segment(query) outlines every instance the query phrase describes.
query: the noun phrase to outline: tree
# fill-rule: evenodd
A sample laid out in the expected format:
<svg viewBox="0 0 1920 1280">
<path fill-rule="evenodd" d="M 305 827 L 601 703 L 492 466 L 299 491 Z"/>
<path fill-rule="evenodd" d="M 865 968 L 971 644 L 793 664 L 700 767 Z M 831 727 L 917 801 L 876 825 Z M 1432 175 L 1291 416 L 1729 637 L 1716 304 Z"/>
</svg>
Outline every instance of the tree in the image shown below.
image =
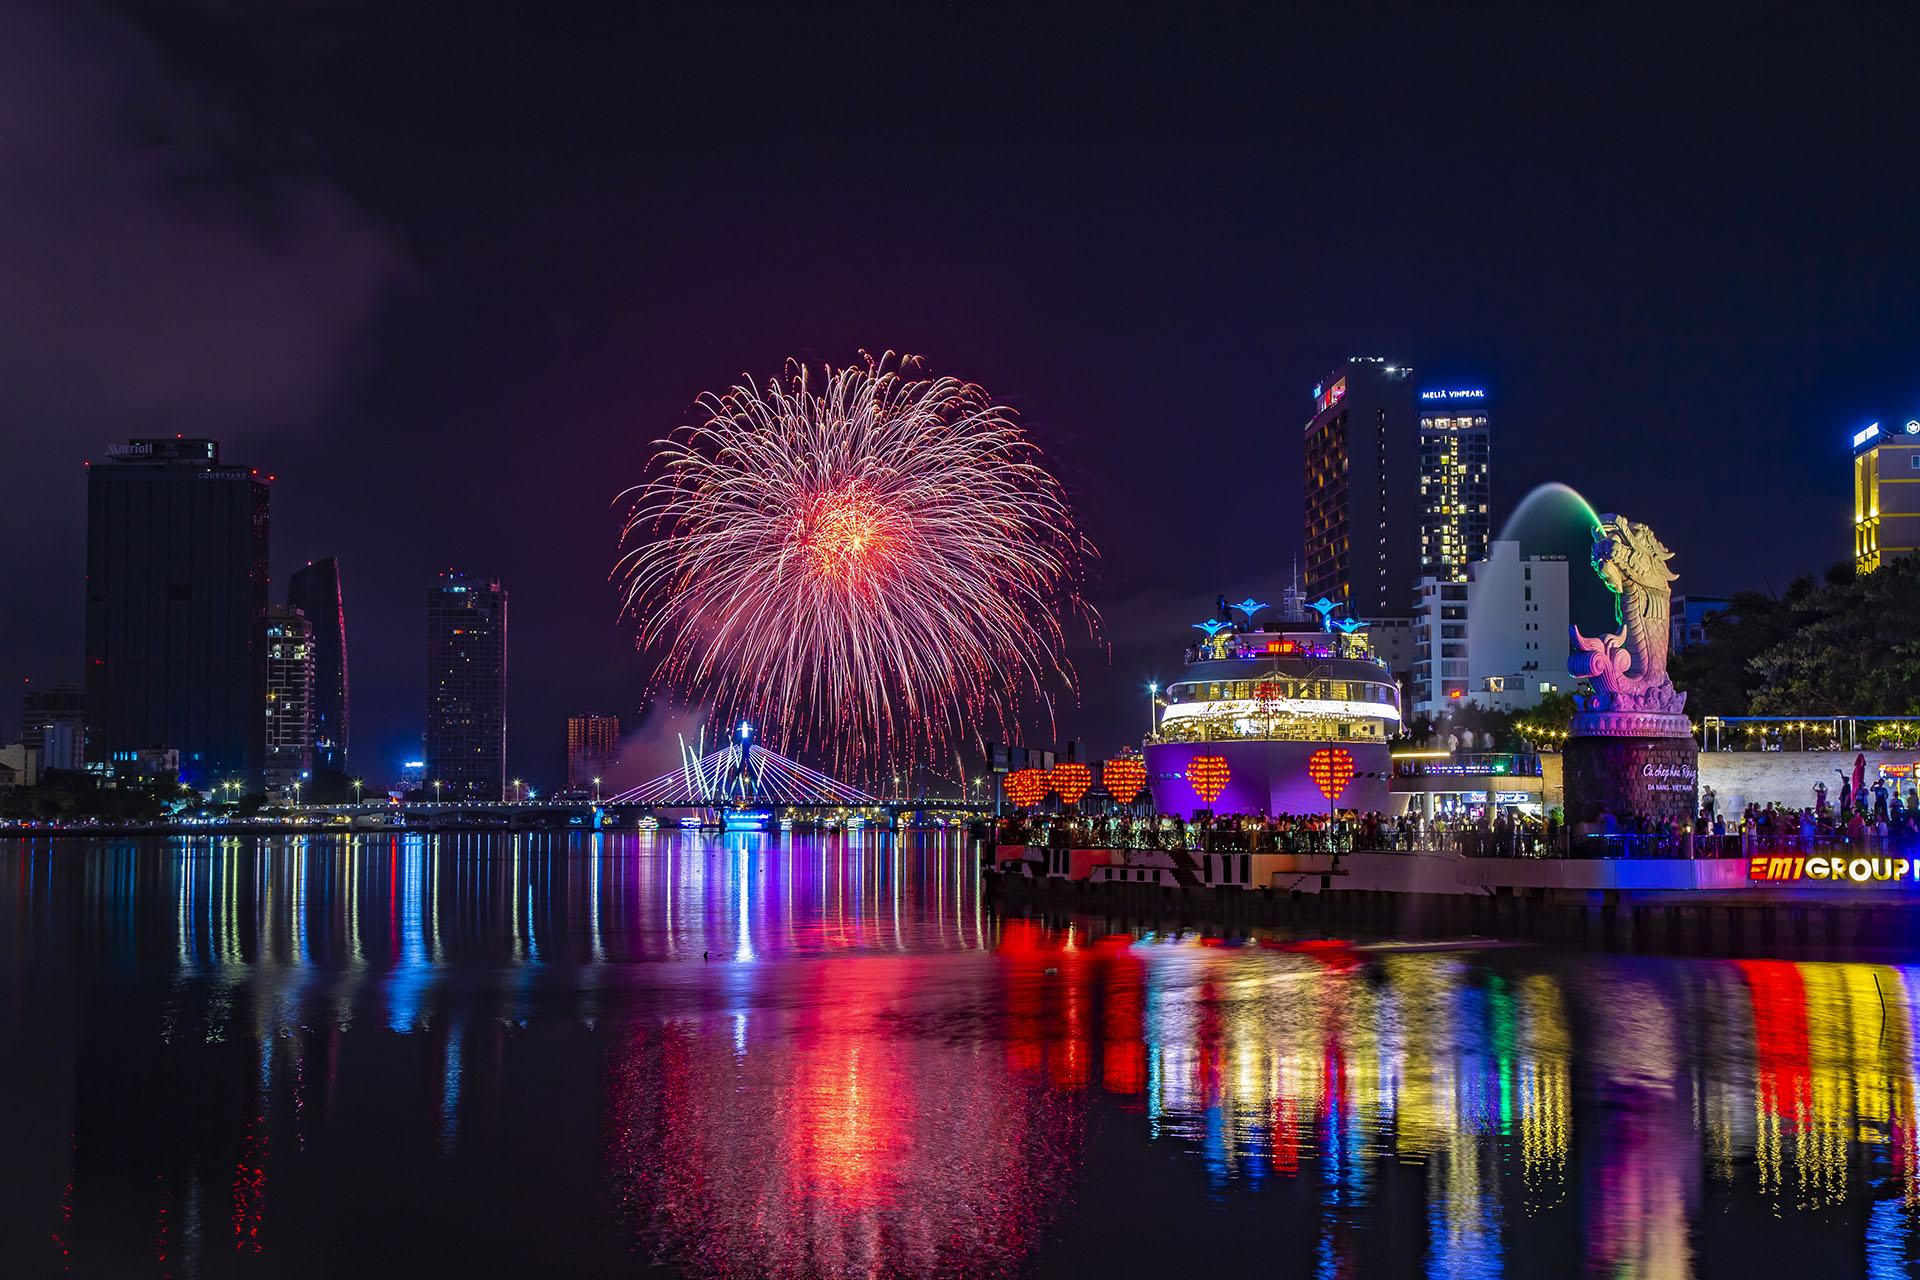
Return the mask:
<svg viewBox="0 0 1920 1280">
<path fill-rule="evenodd" d="M 1890 561 L 1871 574 L 1856 574 L 1849 562 L 1835 564 L 1818 580 L 1811 575 L 1795 580 L 1780 597 L 1749 592 L 1734 596 L 1727 612 L 1707 618 L 1703 642 L 1674 655 L 1669 667 L 1677 687 L 1689 693 L 1688 711 L 1695 715 L 1809 715 L 1842 716 L 1900 715 L 1920 713 L 1920 557 Z"/>
</svg>

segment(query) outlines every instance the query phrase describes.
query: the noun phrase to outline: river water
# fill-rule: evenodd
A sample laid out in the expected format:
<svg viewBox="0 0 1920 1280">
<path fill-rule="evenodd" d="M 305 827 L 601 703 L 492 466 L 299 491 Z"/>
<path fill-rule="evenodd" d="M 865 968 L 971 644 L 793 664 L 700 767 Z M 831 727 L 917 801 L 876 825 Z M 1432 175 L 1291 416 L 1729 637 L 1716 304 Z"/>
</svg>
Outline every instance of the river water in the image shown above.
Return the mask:
<svg viewBox="0 0 1920 1280">
<path fill-rule="evenodd" d="M 703 837 L 653 834 L 0 842 L 0 1270 L 7 1276 L 1130 1276 L 1213 1272 L 1310 1276 L 1884 1276 L 1914 1272 L 1920 1208 L 1920 967 L 1611 956 L 1458 941 L 1112 934 L 1091 920 L 1057 927 L 998 915 L 962 842 L 950 837 Z"/>
</svg>

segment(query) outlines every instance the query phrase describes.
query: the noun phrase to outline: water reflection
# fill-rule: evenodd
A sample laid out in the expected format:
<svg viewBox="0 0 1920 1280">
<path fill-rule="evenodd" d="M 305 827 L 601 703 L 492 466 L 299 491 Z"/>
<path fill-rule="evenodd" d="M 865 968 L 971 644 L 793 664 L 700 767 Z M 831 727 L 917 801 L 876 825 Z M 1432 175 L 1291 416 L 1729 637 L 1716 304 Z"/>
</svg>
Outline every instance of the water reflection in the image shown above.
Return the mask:
<svg viewBox="0 0 1920 1280">
<path fill-rule="evenodd" d="M 1273 938 L 1251 944 L 994 918 L 967 850 L 938 840 L 697 839 L 670 835 L 85 843 L 0 847 L 0 928 L 6 929 L 3 1084 L 22 1105 L 8 1135 L 22 1225 L 0 1257 L 89 1271 L 191 1275 L 530 1267 L 542 1274 L 665 1266 L 692 1275 L 987 1275 L 1070 1270 L 1105 1246 L 1124 1259 L 1170 1247 L 1303 1274 L 1687 1276 L 1815 1258 L 1819 1274 L 1906 1274 L 1915 1266 L 1920 1160 L 1914 1110 L 1920 968 L 1826 963 L 1629 959 L 1535 951 Z M 1202 1202 L 1182 1200 L 1181 1168 L 1205 1188 Z M 1211 1216 L 1241 1203 L 1263 1206 L 1253 1220 Z"/>
<path fill-rule="evenodd" d="M 1208 946 L 1201 940 L 1082 937 L 1013 920 L 1002 927 L 1013 1065 L 1063 1091 L 1088 1081 L 1144 1112 L 1150 1132 L 1186 1144 L 1221 1190 L 1291 1179 L 1311 1183 L 1317 1200 L 1315 1274 L 1337 1276 L 1403 1271 L 1411 1259 L 1381 1242 L 1406 1227 L 1393 1207 L 1415 1170 L 1426 1230 L 1418 1261 L 1427 1276 L 1534 1274 L 1544 1265 L 1608 1276 L 1680 1277 L 1698 1272 L 1697 1227 L 1708 1195 L 1736 1213 L 1792 1218 L 1845 1253 L 1822 1261 L 1823 1273 L 1860 1274 L 1859 1247 L 1831 1231 L 1850 1208 L 1868 1207 L 1865 1273 L 1907 1275 L 1915 1260 L 1915 968 L 1859 965 L 1622 960 L 1305 945 Z M 1558 1221 L 1581 1255 L 1557 1259 L 1542 1221 Z"/>
</svg>

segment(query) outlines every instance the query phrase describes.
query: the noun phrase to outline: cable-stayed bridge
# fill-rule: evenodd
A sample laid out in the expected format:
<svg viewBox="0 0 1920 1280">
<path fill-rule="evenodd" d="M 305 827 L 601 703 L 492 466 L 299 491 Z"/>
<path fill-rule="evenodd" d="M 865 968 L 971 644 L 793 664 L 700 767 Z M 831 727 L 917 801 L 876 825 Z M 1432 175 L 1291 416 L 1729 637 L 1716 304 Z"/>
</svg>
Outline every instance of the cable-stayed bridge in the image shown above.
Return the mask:
<svg viewBox="0 0 1920 1280">
<path fill-rule="evenodd" d="M 628 805 L 719 808 L 734 806 L 776 805 L 805 807 L 881 805 L 883 800 L 745 739 L 745 734 L 718 751 L 699 756 L 682 744 L 683 766 L 602 801 L 607 806 Z"/>
</svg>

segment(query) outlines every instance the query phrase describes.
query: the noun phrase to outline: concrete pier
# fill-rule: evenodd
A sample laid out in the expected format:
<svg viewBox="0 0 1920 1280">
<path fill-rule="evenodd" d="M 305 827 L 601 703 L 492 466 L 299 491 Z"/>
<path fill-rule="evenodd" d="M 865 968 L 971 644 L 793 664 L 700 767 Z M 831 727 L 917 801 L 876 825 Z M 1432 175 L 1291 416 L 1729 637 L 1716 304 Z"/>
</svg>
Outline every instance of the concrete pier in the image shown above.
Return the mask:
<svg viewBox="0 0 1920 1280">
<path fill-rule="evenodd" d="M 1311 889 L 1165 885 L 1028 877 L 988 870 L 984 875 L 988 894 L 1016 913 L 1102 918 L 1111 929 L 1193 928 L 1231 936 L 1264 926 L 1323 935 L 1344 932 L 1412 940 L 1472 936 L 1630 952 L 1732 956 L 1837 957 L 1920 949 L 1920 890 L 1893 888 L 1615 888 L 1501 884 L 1458 893 L 1353 886 L 1345 876 L 1328 875 L 1329 887 Z M 1562 879 L 1619 880 L 1619 867 L 1561 862 Z M 1681 868 L 1669 864 L 1663 879 L 1681 879 Z"/>
</svg>

